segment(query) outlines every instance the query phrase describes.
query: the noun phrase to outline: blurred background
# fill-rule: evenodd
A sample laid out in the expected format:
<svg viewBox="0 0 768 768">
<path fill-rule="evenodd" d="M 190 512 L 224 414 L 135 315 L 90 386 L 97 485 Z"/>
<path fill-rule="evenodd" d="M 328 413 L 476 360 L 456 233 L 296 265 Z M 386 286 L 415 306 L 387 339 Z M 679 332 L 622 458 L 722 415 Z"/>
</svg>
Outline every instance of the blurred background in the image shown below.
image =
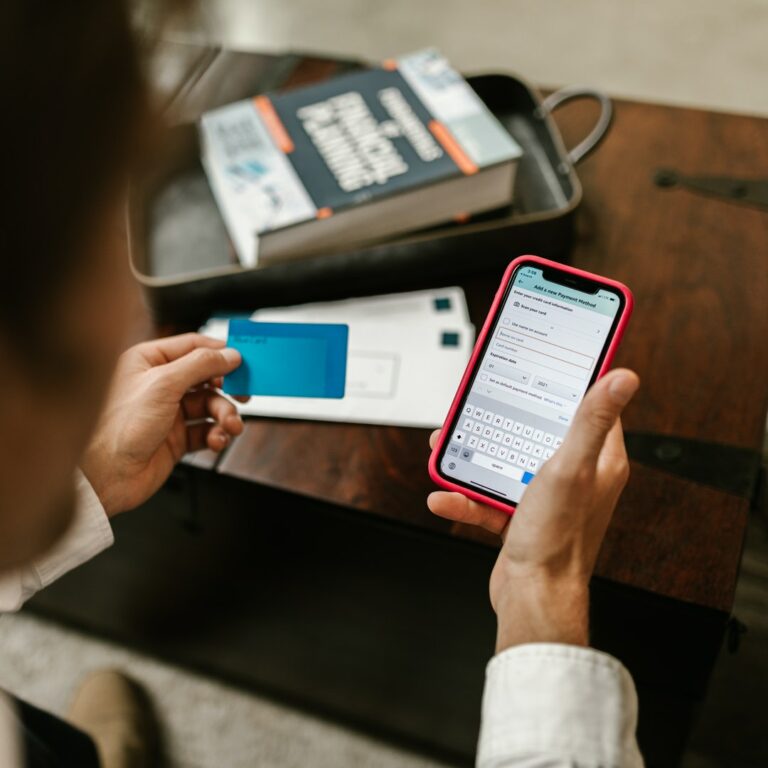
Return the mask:
<svg viewBox="0 0 768 768">
<path fill-rule="evenodd" d="M 615 95 L 658 102 L 756 114 L 768 114 L 768 47 L 765 43 L 768 26 L 768 3 L 758 0 L 666 0 L 662 2 L 633 2 L 626 0 L 408 0 L 234 0 L 201 0 L 199 16 L 173 29 L 174 37 L 222 44 L 236 49 L 270 51 L 295 50 L 378 60 L 434 44 L 463 72 L 511 70 L 538 84 L 557 85 L 585 83 Z"/>
</svg>

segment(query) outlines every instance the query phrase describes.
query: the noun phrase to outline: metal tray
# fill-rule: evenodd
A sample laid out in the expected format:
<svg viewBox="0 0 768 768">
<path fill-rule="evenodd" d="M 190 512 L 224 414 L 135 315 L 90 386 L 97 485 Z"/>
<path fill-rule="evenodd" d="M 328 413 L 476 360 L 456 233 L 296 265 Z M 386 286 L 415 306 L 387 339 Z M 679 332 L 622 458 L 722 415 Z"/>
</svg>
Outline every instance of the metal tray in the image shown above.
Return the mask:
<svg viewBox="0 0 768 768">
<path fill-rule="evenodd" d="M 468 274 L 502 267 L 517 254 L 528 252 L 567 262 L 572 242 L 574 216 L 583 194 L 574 166 L 598 145 L 611 124 L 611 101 L 599 92 L 583 88 L 566 88 L 543 99 L 521 78 L 499 73 L 471 77 L 467 80 L 525 151 L 517 175 L 513 205 L 481 215 L 463 224 L 451 223 L 362 249 L 252 269 L 242 268 L 237 261 L 198 158 L 197 132 L 193 124 L 174 127 L 163 167 L 133 195 L 129 209 L 130 255 L 134 273 L 146 291 L 159 322 L 197 323 L 214 311 L 248 311 L 254 308 L 416 289 L 455 281 Z M 574 150 L 566 150 L 551 114 L 561 103 L 578 98 L 598 99 L 602 111 L 591 133 Z"/>
</svg>

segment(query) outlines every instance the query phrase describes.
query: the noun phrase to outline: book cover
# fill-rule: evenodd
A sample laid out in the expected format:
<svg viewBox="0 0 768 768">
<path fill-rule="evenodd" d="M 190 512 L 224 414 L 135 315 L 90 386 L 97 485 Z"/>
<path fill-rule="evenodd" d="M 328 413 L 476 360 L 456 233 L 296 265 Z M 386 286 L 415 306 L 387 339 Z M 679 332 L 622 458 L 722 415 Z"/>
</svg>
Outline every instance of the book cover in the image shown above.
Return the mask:
<svg viewBox="0 0 768 768">
<path fill-rule="evenodd" d="M 242 264 L 253 267 L 258 261 L 259 239 L 277 230 L 337 215 L 348 209 L 454 177 L 471 175 L 491 166 L 516 160 L 522 151 L 462 77 L 437 50 L 429 49 L 389 61 L 380 67 L 342 76 L 319 84 L 242 101 L 204 114 L 200 124 L 204 166 Z"/>
</svg>

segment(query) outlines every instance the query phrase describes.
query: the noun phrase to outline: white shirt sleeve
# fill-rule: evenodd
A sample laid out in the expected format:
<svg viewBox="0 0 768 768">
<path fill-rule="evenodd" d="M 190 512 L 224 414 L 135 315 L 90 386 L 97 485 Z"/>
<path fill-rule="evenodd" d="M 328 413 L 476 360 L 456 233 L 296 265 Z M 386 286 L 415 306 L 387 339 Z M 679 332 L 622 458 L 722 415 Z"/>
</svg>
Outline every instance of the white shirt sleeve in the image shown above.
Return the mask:
<svg viewBox="0 0 768 768">
<path fill-rule="evenodd" d="M 635 737 L 638 710 L 637 697 L 631 676 L 619 661 L 609 655 L 587 648 L 555 644 L 530 644 L 511 648 L 495 656 L 487 665 L 477 763 L 477 768 L 640 768 L 644 765 Z"/>
<path fill-rule="evenodd" d="M 82 472 L 77 469 L 76 478 L 77 503 L 72 522 L 63 537 L 42 557 L 28 565 L 0 575 L 0 613 L 16 611 L 36 592 L 94 556 L 111 545 L 114 540 L 113 533 L 104 509 L 92 487 Z"/>
</svg>

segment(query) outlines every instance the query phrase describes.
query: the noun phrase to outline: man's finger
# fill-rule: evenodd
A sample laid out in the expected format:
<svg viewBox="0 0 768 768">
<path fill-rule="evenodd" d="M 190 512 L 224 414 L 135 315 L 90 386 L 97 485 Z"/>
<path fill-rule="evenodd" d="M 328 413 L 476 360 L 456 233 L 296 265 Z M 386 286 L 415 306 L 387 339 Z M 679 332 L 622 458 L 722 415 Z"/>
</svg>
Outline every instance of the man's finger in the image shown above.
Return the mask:
<svg viewBox="0 0 768 768">
<path fill-rule="evenodd" d="M 193 452 L 207 448 L 219 452 L 228 446 L 230 442 L 230 437 L 218 424 L 210 423 L 204 423 L 200 424 L 196 424 L 187 428 L 187 452 Z"/>
<path fill-rule="evenodd" d="M 206 409 L 207 392 L 199 389 L 185 393 L 181 401 L 182 413 L 185 421 L 199 420 L 204 418 L 208 415 Z"/>
<path fill-rule="evenodd" d="M 207 448 L 206 441 L 208 433 L 213 425 L 209 423 L 200 423 L 186 427 L 186 452 L 193 452 Z"/>
<path fill-rule="evenodd" d="M 434 449 L 434 448 L 441 433 L 441 429 L 437 429 L 432 432 L 429 438 L 429 445 L 430 449 Z"/>
<path fill-rule="evenodd" d="M 157 368 L 157 374 L 162 380 L 168 392 L 176 399 L 180 400 L 188 390 L 214 377 L 226 375 L 238 367 L 242 361 L 241 355 L 237 350 L 230 348 L 216 349 L 205 347 L 198 347 L 182 357 Z"/>
<path fill-rule="evenodd" d="M 222 390 L 224 385 L 224 378 L 220 376 L 214 378 L 208 382 L 202 384 L 202 386 L 209 389 L 215 389 Z M 227 396 L 232 400 L 242 403 L 247 403 L 250 399 L 250 395 L 231 395 L 227 392 Z"/>
<path fill-rule="evenodd" d="M 598 461 L 598 471 L 625 464 L 628 460 L 627 453 L 624 441 L 621 419 L 620 418 L 615 421 L 613 426 L 606 437 L 604 445 L 600 453 Z"/>
<path fill-rule="evenodd" d="M 221 451 L 228 446 L 231 441 L 231 437 L 227 432 L 217 425 L 214 425 L 209 429 L 206 440 L 206 444 L 209 449 L 217 452 Z"/>
<path fill-rule="evenodd" d="M 437 491 L 430 494 L 427 499 L 427 505 L 431 512 L 437 515 L 457 522 L 480 526 L 493 533 L 500 535 L 510 520 L 510 516 L 499 510 L 477 503 L 458 493 Z"/>
<path fill-rule="evenodd" d="M 216 420 L 216 421 L 225 431 L 231 435 L 239 435 L 243 428 L 243 422 L 237 411 L 236 406 L 226 398 L 211 392 L 207 398 L 206 407 L 208 415 Z"/>
<path fill-rule="evenodd" d="M 199 348 L 221 349 L 225 346 L 225 342 L 202 334 L 192 332 L 173 336 L 165 337 L 141 343 L 138 347 L 144 356 L 154 365 L 162 365 L 178 359 Z"/>
<path fill-rule="evenodd" d="M 570 429 L 559 451 L 561 460 L 596 463 L 607 436 L 624 408 L 636 392 L 639 385 L 639 379 L 635 373 L 626 369 L 618 369 L 608 374 L 593 385 L 578 408 Z"/>
</svg>

